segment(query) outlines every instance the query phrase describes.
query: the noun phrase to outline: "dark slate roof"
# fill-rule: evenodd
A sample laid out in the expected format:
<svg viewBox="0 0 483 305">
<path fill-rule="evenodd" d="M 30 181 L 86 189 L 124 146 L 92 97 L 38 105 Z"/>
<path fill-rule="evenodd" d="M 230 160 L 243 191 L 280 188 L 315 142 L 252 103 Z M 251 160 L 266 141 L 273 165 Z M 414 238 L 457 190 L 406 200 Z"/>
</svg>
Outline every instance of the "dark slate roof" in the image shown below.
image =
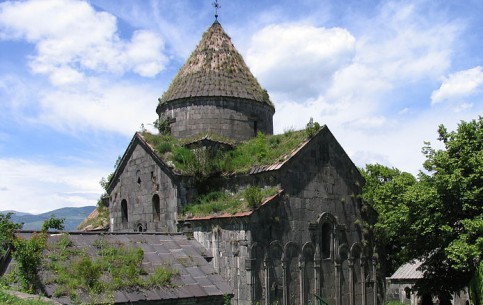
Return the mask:
<svg viewBox="0 0 483 305">
<path fill-rule="evenodd" d="M 202 38 L 198 45 L 176 76 L 167 90 L 159 100 L 161 104 L 179 99 L 193 97 L 208 97 L 212 96 L 221 97 L 230 97 L 247 99 L 256 101 L 267 104 L 273 107 L 267 92 L 262 88 L 245 63 L 242 57 L 232 43 L 230 37 L 226 34 L 218 21 L 215 21 L 211 27 L 204 33 Z"/>
<path fill-rule="evenodd" d="M 403 265 L 399 267 L 391 277 L 390 276 L 391 281 L 398 281 L 411 280 L 409 281 L 417 280 L 423 278 L 423 272 L 417 269 L 421 266 L 422 262 L 418 260 L 417 260 L 410 262 Z"/>
<path fill-rule="evenodd" d="M 100 237 L 110 244 L 119 244 L 125 247 L 141 248 L 144 252 L 143 269 L 149 274 L 153 272 L 156 266 L 167 265 L 180 273 L 171 278 L 172 287 L 157 287 L 149 289 L 127 289 L 116 291 L 114 295 L 115 303 L 133 303 L 160 300 L 167 301 L 181 298 L 208 297 L 221 297 L 232 294 L 231 288 L 227 283 L 212 267 L 207 260 L 212 258 L 196 240 L 188 239 L 183 234 L 141 233 L 106 233 L 102 234 L 71 232 L 68 236 L 74 246 L 84 250 L 90 255 L 96 252 L 94 244 Z M 47 295 L 64 304 L 71 304 L 72 302 L 69 298 L 65 297 L 56 298 L 52 297 L 55 290 L 55 284 L 50 284 L 45 287 Z M 53 243 L 63 236 L 63 234 L 49 234 L 48 243 Z M 29 238 L 32 232 L 22 232 L 18 234 L 25 238 Z M 48 280 L 49 274 L 42 272 L 41 276 L 43 281 Z"/>
</svg>

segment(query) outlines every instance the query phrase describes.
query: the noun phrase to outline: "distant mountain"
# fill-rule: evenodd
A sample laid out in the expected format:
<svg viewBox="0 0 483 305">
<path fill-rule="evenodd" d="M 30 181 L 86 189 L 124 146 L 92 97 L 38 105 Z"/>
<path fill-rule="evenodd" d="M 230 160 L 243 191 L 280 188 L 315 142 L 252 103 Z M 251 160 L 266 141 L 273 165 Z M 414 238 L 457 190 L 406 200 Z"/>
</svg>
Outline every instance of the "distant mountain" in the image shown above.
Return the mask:
<svg viewBox="0 0 483 305">
<path fill-rule="evenodd" d="M 23 223 L 23 230 L 40 230 L 44 221 L 48 219 L 53 215 L 58 218 L 64 218 L 65 231 L 74 231 L 77 227 L 96 207 L 94 206 L 87 206 L 78 208 L 70 207 L 58 209 L 48 212 L 36 215 L 25 213 L 13 211 L 1 211 L 1 213 L 5 214 L 9 212 L 14 214 L 11 215 L 11 220 L 16 223 Z"/>
<path fill-rule="evenodd" d="M 0 213 L 6 214 L 9 213 L 16 214 L 18 216 L 30 215 L 32 214 L 21 212 L 20 212 L 12 210 L 7 210 L 3 211 L 0 211 Z"/>
</svg>

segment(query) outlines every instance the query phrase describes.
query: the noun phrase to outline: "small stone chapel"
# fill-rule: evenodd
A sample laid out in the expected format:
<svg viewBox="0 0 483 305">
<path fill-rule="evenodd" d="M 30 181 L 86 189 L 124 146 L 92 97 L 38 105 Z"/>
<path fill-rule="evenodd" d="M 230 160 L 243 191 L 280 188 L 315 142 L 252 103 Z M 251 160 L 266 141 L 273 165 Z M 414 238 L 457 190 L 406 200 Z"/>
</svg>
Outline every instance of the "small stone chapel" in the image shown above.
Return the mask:
<svg viewBox="0 0 483 305">
<path fill-rule="evenodd" d="M 234 192 L 253 186 L 261 188 L 276 187 L 275 194 L 263 199 L 260 205 L 242 212 L 228 213 L 222 211 L 203 216 L 183 215 L 182 210 L 206 190 L 200 188 L 193 177 L 179 171 L 161 155 L 141 132 L 136 133 L 127 148 L 108 186 L 111 232 L 182 233 L 200 243 L 212 256 L 210 264 L 230 285 L 233 295 L 232 304 L 244 305 L 259 304 L 318 304 L 322 302 L 332 305 L 376 305 L 382 303 L 382 292 L 371 233 L 364 225 L 371 224 L 375 212 L 363 205 L 360 196 L 364 179 L 327 126 L 323 125 L 311 136 L 302 141 L 298 147 L 271 164 L 255 164 L 245 173 L 236 173 L 216 176 L 207 181 L 219 191 Z M 229 150 L 261 133 L 268 136 L 273 134 L 273 117 L 275 108 L 268 94 L 252 74 L 219 22 L 215 21 L 204 34 L 197 46 L 159 100 L 156 110 L 163 130 L 175 138 L 183 141 L 187 147 L 196 149 Z"/>
</svg>

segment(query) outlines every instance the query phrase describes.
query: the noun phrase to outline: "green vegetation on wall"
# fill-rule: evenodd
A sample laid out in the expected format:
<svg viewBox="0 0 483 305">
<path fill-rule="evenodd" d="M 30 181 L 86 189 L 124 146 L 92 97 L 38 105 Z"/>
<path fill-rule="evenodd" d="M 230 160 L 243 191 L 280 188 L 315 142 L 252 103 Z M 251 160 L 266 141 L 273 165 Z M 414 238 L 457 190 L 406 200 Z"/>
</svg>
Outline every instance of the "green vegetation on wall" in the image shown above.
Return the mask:
<svg viewBox="0 0 483 305">
<path fill-rule="evenodd" d="M 289 131 L 280 135 L 273 135 L 267 136 L 260 132 L 257 136 L 245 142 L 236 145 L 234 149 L 229 151 L 221 150 L 213 152 L 208 149 L 190 149 L 183 147 L 186 142 L 193 141 L 190 139 L 181 141 L 177 140 L 170 136 L 161 134 L 156 135 L 146 132 L 142 133 L 143 137 L 167 163 L 171 165 L 182 174 L 197 176 L 210 176 L 218 174 L 247 173 L 255 166 L 269 165 L 278 162 L 285 161 L 289 154 L 309 138 L 305 130 L 299 131 Z M 225 143 L 230 140 L 217 139 L 215 135 L 209 135 L 216 140 L 221 141 Z"/>
<path fill-rule="evenodd" d="M 129 248 L 119 244 L 110 244 L 101 236 L 94 243 L 95 252 L 85 249 L 81 249 L 75 246 L 70 239 L 68 234 L 64 233 L 56 242 L 48 242 L 49 237 L 46 230 L 52 229 L 63 230 L 63 221 L 54 217 L 44 222 L 43 231 L 33 234 L 28 238 L 23 238 L 15 235 L 14 231 L 21 228 L 10 221 L 9 215 L 0 214 L 0 235 L 4 249 L 9 248 L 16 263 L 12 272 L 2 278 L 0 282 L 1 286 L 9 287 L 30 293 L 40 293 L 42 285 L 55 284 L 57 288 L 54 293 L 55 297 L 68 296 L 75 304 L 86 303 L 93 304 L 111 302 L 114 291 L 127 288 L 149 288 L 157 286 L 172 286 L 172 277 L 178 273 L 169 266 L 157 266 L 150 275 L 141 267 L 144 256 L 143 250 L 139 248 Z"/>
<path fill-rule="evenodd" d="M 185 217 L 194 216 L 202 216 L 217 213 L 226 213 L 233 214 L 250 210 L 258 207 L 262 203 L 263 199 L 273 195 L 277 193 L 278 188 L 274 187 L 265 188 L 261 188 L 253 186 L 250 186 L 246 189 L 235 193 L 215 191 L 198 197 L 197 201 L 185 207 L 183 213 Z"/>
<path fill-rule="evenodd" d="M 0 288 L 0 304 L 17 305 L 52 305 L 52 302 L 47 301 L 43 301 L 39 299 L 23 299 L 11 294 L 4 291 Z"/>
</svg>

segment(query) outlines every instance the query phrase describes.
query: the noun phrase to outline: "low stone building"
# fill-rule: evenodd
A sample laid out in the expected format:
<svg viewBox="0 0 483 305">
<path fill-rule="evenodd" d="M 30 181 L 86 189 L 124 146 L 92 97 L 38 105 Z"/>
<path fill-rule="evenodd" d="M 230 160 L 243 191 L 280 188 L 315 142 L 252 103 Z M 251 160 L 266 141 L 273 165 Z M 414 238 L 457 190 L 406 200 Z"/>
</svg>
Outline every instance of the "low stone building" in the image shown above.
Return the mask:
<svg viewBox="0 0 483 305">
<path fill-rule="evenodd" d="M 153 136 L 146 133 L 136 133 L 123 156 L 108 186 L 111 232 L 182 232 L 193 237 L 209 251 L 213 257 L 211 264 L 229 283 L 234 295 L 232 304 L 315 304 L 319 296 L 331 305 L 380 305 L 384 291 L 376 269 L 377 263 L 373 248 L 370 226 L 373 211 L 362 205 L 360 197 L 364 179 L 326 125 L 309 133 L 306 138 L 273 162 L 252 164 L 248 170 L 229 173 L 218 173 L 204 177 L 203 183 L 199 183 L 196 174 L 188 174 L 176 167 L 159 147 L 163 141 L 162 134 L 154 141 Z M 219 23 L 215 20 L 160 100 L 156 110 L 159 116 L 158 125 L 161 132 L 170 134 L 196 153 L 230 151 L 261 132 L 267 136 L 273 133 L 272 118 L 275 110 L 267 92 L 257 82 Z M 235 193 L 253 186 L 277 189 L 276 193 L 264 199 L 261 205 L 233 213 L 219 212 L 202 216 L 182 214 L 183 210 L 200 196 L 214 190 Z"/>
<path fill-rule="evenodd" d="M 415 286 L 417 281 L 423 278 L 423 273 L 420 269 L 422 263 L 419 259 L 402 265 L 390 277 L 386 279 L 386 301 L 397 301 L 403 304 L 418 305 L 425 305 L 442 304 L 441 300 L 436 296 L 428 295 L 419 295 Z M 469 305 L 470 303 L 468 291 L 466 289 L 458 293 L 453 293 L 451 301 L 451 305 Z"/>
</svg>

